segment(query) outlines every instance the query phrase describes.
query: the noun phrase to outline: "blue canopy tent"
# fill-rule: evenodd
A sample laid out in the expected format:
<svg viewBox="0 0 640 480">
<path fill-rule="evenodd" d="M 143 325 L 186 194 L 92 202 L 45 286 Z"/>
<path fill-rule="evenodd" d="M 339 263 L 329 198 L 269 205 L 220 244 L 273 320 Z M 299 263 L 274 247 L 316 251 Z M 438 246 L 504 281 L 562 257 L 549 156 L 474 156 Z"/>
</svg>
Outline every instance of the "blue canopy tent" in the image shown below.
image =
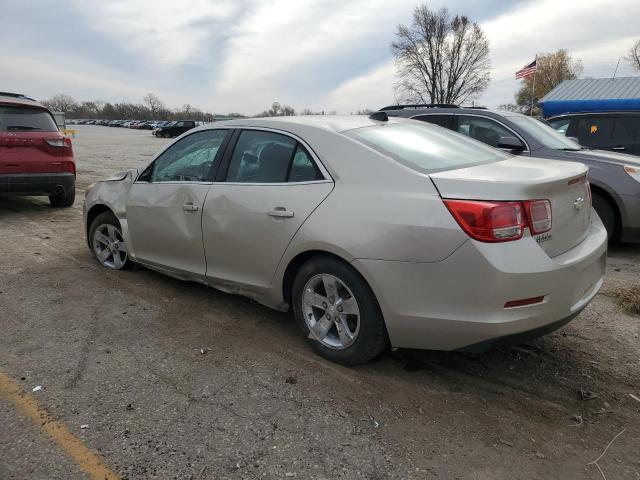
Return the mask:
<svg viewBox="0 0 640 480">
<path fill-rule="evenodd" d="M 586 112 L 624 111 L 633 110 L 640 111 L 640 77 L 621 77 L 623 78 L 587 79 L 566 80 L 552 90 L 538 102 L 542 109 L 544 118 L 565 113 Z"/>
</svg>

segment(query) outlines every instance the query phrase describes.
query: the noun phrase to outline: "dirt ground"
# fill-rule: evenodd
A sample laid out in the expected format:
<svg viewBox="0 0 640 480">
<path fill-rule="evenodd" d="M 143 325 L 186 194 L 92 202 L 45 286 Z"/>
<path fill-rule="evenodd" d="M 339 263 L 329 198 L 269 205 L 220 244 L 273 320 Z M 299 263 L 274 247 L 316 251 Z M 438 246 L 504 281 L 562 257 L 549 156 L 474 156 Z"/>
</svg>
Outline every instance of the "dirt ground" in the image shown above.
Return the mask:
<svg viewBox="0 0 640 480">
<path fill-rule="evenodd" d="M 309 351 L 289 314 L 273 312 L 250 301 L 195 284 L 181 282 L 147 270 L 116 272 L 101 269 L 86 247 L 82 224 L 83 189 L 90 183 L 121 170 L 140 166 L 166 142 L 144 132 L 96 126 L 79 126 L 74 142 L 78 167 L 78 197 L 74 208 L 53 210 L 44 198 L 0 199 L 0 373 L 4 372 L 124 479 L 246 478 L 445 479 L 640 479 L 640 404 L 630 394 L 640 397 L 640 316 L 625 313 L 616 301 L 615 293 L 640 282 L 640 246 L 621 246 L 611 250 L 605 288 L 579 317 L 560 331 L 522 346 L 478 355 L 399 350 L 359 368 L 346 368 L 328 363 Z M 0 479 L 88 479 L 80 466 L 34 422 L 25 417 L 9 399 L 0 396 Z M 623 429 L 599 463 L 603 473 L 590 464 Z M 596 395 L 592 400 L 581 399 L 580 390 Z"/>
</svg>

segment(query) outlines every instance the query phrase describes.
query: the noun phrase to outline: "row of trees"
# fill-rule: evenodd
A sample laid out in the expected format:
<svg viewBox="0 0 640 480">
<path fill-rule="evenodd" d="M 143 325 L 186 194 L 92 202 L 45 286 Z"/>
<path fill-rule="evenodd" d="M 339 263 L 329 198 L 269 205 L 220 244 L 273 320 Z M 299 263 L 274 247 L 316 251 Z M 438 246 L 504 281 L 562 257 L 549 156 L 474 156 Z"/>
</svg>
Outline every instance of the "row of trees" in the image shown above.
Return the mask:
<svg viewBox="0 0 640 480">
<path fill-rule="evenodd" d="M 143 99 L 143 103 L 131 103 L 127 102 L 113 103 L 98 100 L 77 102 L 72 96 L 64 94 L 55 95 L 49 99 L 41 101 L 43 104 L 53 111 L 65 112 L 69 118 L 88 119 L 111 119 L 167 120 L 190 119 L 205 121 L 213 121 L 214 115 L 209 112 L 205 112 L 189 104 L 185 104 L 179 109 L 169 109 L 155 94 L 149 93 Z M 241 114 L 229 114 L 237 117 Z"/>
<path fill-rule="evenodd" d="M 170 110 L 154 93 L 149 93 L 143 99 L 143 103 L 112 103 L 99 100 L 78 102 L 71 96 L 64 94 L 59 94 L 41 102 L 52 111 L 65 112 L 69 118 L 86 119 L 108 119 L 170 120 L 187 119 L 206 121 L 225 118 L 245 118 L 246 116 L 239 113 L 230 113 L 222 115 L 205 112 L 189 104 L 184 104 L 181 108 Z M 288 105 L 283 105 L 278 102 L 273 102 L 271 108 L 259 113 L 254 117 L 296 116 L 296 110 Z M 307 108 L 300 112 L 300 115 L 324 115 L 325 111 L 315 112 Z M 333 111 L 328 114 L 334 114 L 337 112 Z"/>
</svg>

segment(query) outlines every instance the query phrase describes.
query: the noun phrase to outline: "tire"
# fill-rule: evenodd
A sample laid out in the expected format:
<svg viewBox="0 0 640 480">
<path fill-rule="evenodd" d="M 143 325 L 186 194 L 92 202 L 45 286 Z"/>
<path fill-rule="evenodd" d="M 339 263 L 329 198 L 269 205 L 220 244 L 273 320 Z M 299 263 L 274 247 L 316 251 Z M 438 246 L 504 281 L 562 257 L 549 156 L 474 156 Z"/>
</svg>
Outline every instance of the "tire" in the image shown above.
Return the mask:
<svg viewBox="0 0 640 480">
<path fill-rule="evenodd" d="M 366 282 L 351 266 L 329 257 L 313 257 L 302 266 L 295 277 L 292 290 L 292 302 L 295 319 L 313 350 L 321 356 L 333 362 L 349 366 L 363 364 L 379 355 L 388 346 L 388 337 L 383 317 L 375 296 Z M 330 285 L 334 278 L 337 290 L 327 289 L 323 286 L 327 280 Z M 344 308 L 353 311 L 358 311 L 357 315 L 342 313 Z M 330 290 L 338 292 L 334 297 Z M 321 299 L 329 300 L 324 303 Z M 312 302 L 318 306 L 311 306 Z"/>
<path fill-rule="evenodd" d="M 56 195 L 50 195 L 49 198 L 50 204 L 52 207 L 61 208 L 71 207 L 74 203 L 75 199 L 75 182 L 71 189 L 66 192 Z"/>
<path fill-rule="evenodd" d="M 169 132 L 164 132 L 163 135 L 164 138 L 171 138 L 171 133 Z"/>
<path fill-rule="evenodd" d="M 131 267 L 132 262 L 129 260 L 119 221 L 112 212 L 103 212 L 94 219 L 89 230 L 89 241 L 91 250 L 93 254 L 102 266 L 116 270 L 126 269 Z"/>
<path fill-rule="evenodd" d="M 593 207 L 596 211 L 607 231 L 609 242 L 615 241 L 617 233 L 617 219 L 616 212 L 612 206 L 608 199 L 598 194 L 593 194 L 592 199 L 592 203 Z"/>
</svg>

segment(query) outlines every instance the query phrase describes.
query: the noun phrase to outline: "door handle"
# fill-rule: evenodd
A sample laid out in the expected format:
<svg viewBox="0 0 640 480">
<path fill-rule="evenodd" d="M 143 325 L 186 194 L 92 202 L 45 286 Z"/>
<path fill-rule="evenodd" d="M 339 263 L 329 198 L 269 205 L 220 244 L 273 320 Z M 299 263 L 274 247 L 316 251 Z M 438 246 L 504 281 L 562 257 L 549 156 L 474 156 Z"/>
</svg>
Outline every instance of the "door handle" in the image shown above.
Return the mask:
<svg viewBox="0 0 640 480">
<path fill-rule="evenodd" d="M 294 217 L 294 212 L 289 210 L 285 210 L 287 209 L 283 207 L 277 207 L 273 210 L 268 212 L 268 215 L 272 217 L 283 218 L 289 218 Z"/>
<path fill-rule="evenodd" d="M 184 204 L 182 207 L 185 212 L 194 212 L 198 211 L 199 207 L 198 206 L 193 204 L 194 203 L 186 203 L 188 204 Z"/>
<path fill-rule="evenodd" d="M 622 146 L 618 146 L 616 147 L 612 147 L 612 150 L 617 151 L 622 151 L 626 150 L 626 147 Z"/>
</svg>

